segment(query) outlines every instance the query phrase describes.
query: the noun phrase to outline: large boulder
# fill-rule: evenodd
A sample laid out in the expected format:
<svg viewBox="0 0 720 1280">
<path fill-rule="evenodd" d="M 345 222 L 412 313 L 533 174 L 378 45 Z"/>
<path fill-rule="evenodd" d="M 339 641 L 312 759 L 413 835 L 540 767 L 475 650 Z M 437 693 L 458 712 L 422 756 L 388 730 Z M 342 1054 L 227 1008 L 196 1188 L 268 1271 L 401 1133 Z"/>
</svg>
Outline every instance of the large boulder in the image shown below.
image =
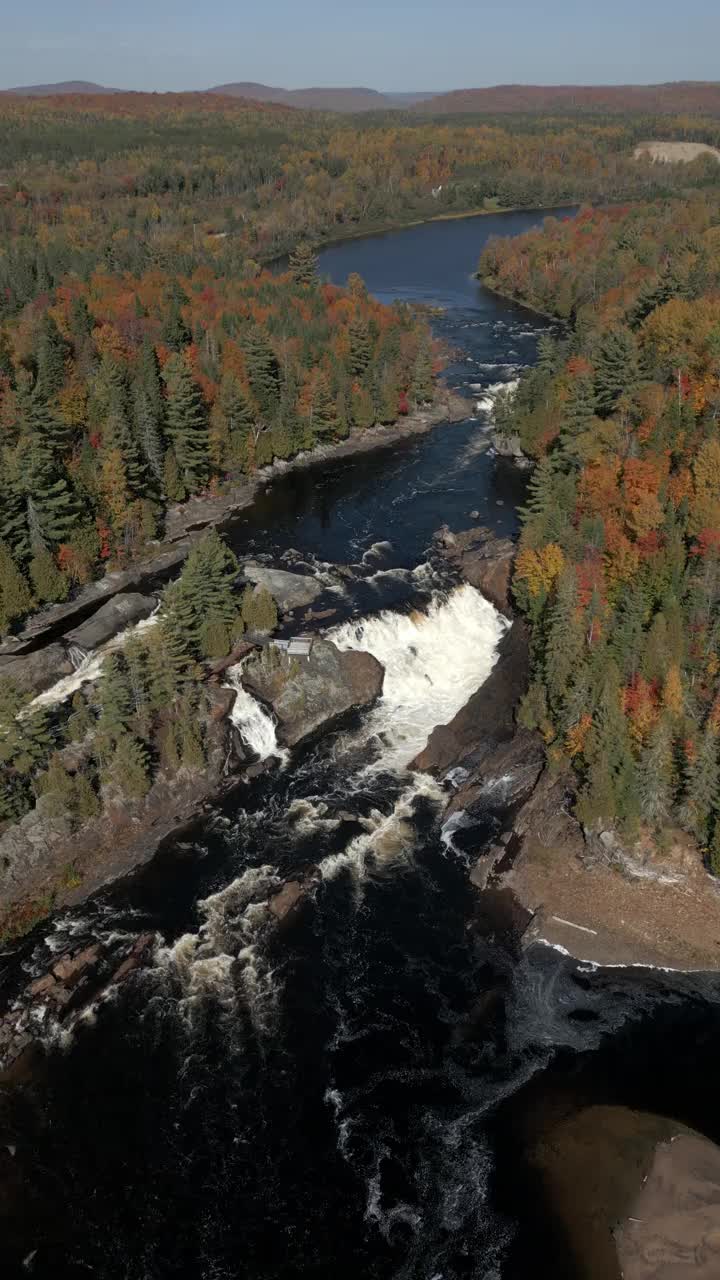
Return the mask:
<svg viewBox="0 0 720 1280">
<path fill-rule="evenodd" d="M 243 668 L 243 684 L 251 693 L 273 709 L 277 722 L 278 738 L 288 746 L 293 746 L 351 709 L 369 706 L 382 693 L 384 668 L 371 654 L 359 651 L 342 652 L 329 640 L 316 640 L 308 657 L 291 657 L 271 646 L 263 650 L 261 655 L 248 660 Z"/>
<path fill-rule="evenodd" d="M 86 652 L 96 649 L 130 625 L 148 617 L 157 606 L 157 600 L 154 596 L 131 592 L 117 594 L 114 598 L 102 606 L 87 620 L 65 634 L 64 641 L 68 650 L 73 647 Z"/>
<path fill-rule="evenodd" d="M 507 615 L 512 613 L 510 590 L 512 566 L 516 548 L 512 539 L 498 537 L 485 527 L 478 527 L 452 534 L 447 528 L 442 528 L 436 536 L 436 540 L 444 557 L 454 566 L 465 580 L 477 589 L 501 612 Z"/>
<path fill-rule="evenodd" d="M 250 561 L 244 564 L 244 575 L 253 584 L 265 587 L 273 597 L 282 612 L 290 612 L 299 608 L 305 608 L 314 602 L 323 591 L 322 585 L 314 578 L 264 566 L 256 562 Z"/>
<path fill-rule="evenodd" d="M 48 689 L 63 677 L 72 673 L 73 666 L 63 645 L 58 643 L 54 643 L 25 656 L 0 658 L 0 677 L 11 681 L 24 692 L 37 695 Z"/>
</svg>

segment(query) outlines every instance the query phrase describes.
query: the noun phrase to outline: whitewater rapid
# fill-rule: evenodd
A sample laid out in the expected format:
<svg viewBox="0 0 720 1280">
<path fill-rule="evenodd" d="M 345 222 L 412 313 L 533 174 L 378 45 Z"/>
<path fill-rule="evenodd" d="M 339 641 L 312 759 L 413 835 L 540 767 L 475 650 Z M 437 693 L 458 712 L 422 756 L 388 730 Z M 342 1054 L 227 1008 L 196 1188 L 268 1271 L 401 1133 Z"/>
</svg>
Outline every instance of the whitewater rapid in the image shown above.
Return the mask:
<svg viewBox="0 0 720 1280">
<path fill-rule="evenodd" d="M 436 596 L 426 612 L 401 613 L 387 610 L 357 622 L 348 622 L 330 630 L 327 637 L 341 650 L 363 650 L 372 654 L 385 668 L 383 695 L 364 722 L 363 732 L 368 739 L 375 738 L 383 748 L 371 768 L 390 771 L 404 769 L 425 746 L 430 733 L 438 725 L 448 723 L 488 677 L 497 657 L 497 647 L 509 624 L 475 588 L 465 583 L 446 596 Z"/>
</svg>

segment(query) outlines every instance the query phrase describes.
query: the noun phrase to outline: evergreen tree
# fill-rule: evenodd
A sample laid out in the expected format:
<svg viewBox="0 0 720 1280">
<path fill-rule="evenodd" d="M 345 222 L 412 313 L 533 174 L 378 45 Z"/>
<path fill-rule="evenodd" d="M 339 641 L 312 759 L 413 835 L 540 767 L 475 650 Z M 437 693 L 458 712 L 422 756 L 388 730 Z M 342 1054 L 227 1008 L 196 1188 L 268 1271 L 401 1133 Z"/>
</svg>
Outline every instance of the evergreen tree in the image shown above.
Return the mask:
<svg viewBox="0 0 720 1280">
<path fill-rule="evenodd" d="M 181 304 L 179 298 L 173 298 L 169 303 L 164 316 L 161 333 L 162 340 L 174 353 L 180 353 L 191 340 L 191 334 L 182 315 Z"/>
<path fill-rule="evenodd" d="M 179 752 L 179 763 L 181 767 L 190 771 L 196 772 L 204 768 L 206 761 L 198 721 L 198 711 L 193 699 L 185 696 L 179 704 L 176 713 L 176 725 L 175 729 Z"/>
<path fill-rule="evenodd" d="M 95 726 L 95 719 L 81 690 L 77 690 L 70 701 L 72 710 L 66 725 L 66 736 L 68 741 L 74 743 L 80 743 L 84 741 L 88 733 Z"/>
<path fill-rule="evenodd" d="M 35 385 L 35 398 L 41 401 L 47 401 L 59 391 L 63 384 L 65 377 L 66 344 L 53 318 L 47 312 L 41 323 L 39 331 L 36 352 L 37 375 Z"/>
<path fill-rule="evenodd" d="M 638 785 L 641 816 L 655 828 L 660 828 L 670 817 L 673 806 L 675 787 L 675 769 L 671 728 L 666 717 L 661 717 L 657 722 L 646 745 L 641 752 L 638 774 Z"/>
<path fill-rule="evenodd" d="M 24 488 L 14 457 L 7 451 L 4 457 L 0 459 L 0 540 L 6 544 L 18 565 L 24 565 L 30 553 L 30 549 Z"/>
<path fill-rule="evenodd" d="M 714 725 L 709 725 L 703 733 L 696 753 L 688 766 L 685 792 L 681 809 L 681 819 L 684 825 L 703 843 L 707 842 L 711 833 L 713 816 L 717 810 L 720 803 L 720 778 L 718 774 L 718 744 L 717 733 Z"/>
<path fill-rule="evenodd" d="M 349 367 L 352 375 L 357 378 L 362 378 L 371 363 L 372 355 L 372 343 L 368 327 L 363 317 L 359 316 L 351 321 L 348 332 L 349 340 Z"/>
<path fill-rule="evenodd" d="M 22 471 L 26 516 L 30 546 L 35 551 L 42 549 L 51 549 L 70 539 L 77 525 L 79 510 L 77 502 L 71 491 L 62 468 L 39 437 L 33 434 L 25 441 Z"/>
<path fill-rule="evenodd" d="M 289 267 L 291 275 L 297 284 L 304 286 L 311 286 L 317 283 L 317 259 L 310 245 L 302 241 L 291 253 L 289 257 Z"/>
<path fill-rule="evenodd" d="M 639 354 L 637 340 L 631 331 L 622 327 L 616 327 L 603 334 L 596 353 L 594 386 L 598 413 L 605 416 L 616 408 L 619 398 L 624 394 L 632 395 L 637 389 L 640 383 Z"/>
<path fill-rule="evenodd" d="M 113 390 L 103 432 L 103 450 L 119 449 L 122 459 L 128 493 L 135 497 L 144 497 L 148 491 L 148 472 L 147 465 L 137 445 L 124 404 L 124 400 L 117 392 Z"/>
<path fill-rule="evenodd" d="M 158 431 L 162 434 L 164 411 L 165 406 L 160 369 L 155 348 L 147 336 L 143 341 L 140 356 L 140 376 L 142 387 L 149 400 L 153 415 Z"/>
<path fill-rule="evenodd" d="M 578 438 L 590 429 L 595 413 L 595 393 L 592 379 L 589 374 L 580 374 L 571 378 L 567 398 L 563 407 L 560 434 L 560 446 L 567 458 L 578 459 L 577 446 Z"/>
<path fill-rule="evenodd" d="M 432 400 L 434 391 L 433 378 L 433 364 L 429 338 L 424 334 L 419 344 L 413 368 L 412 387 L 412 393 L 414 400 L 418 403 L 426 403 Z"/>
<path fill-rule="evenodd" d="M 15 621 L 21 618 L 33 608 L 35 603 L 29 587 L 22 573 L 15 563 L 6 544 L 0 541 L 0 635 L 4 634 Z"/>
<path fill-rule="evenodd" d="M 578 610 L 576 577 L 574 568 L 568 568 L 560 575 L 556 599 L 550 610 L 548 631 L 545 649 L 545 680 L 551 707 L 564 722 L 563 711 L 571 683 L 582 661 L 584 642 L 583 628 L 577 616 Z M 563 723 L 564 728 L 570 727 Z"/>
<path fill-rule="evenodd" d="M 107 772 L 107 781 L 113 783 L 127 796 L 134 799 L 141 799 L 146 795 L 151 785 L 149 760 L 147 749 L 143 741 L 126 732 L 118 741 L 113 757 Z"/>
<path fill-rule="evenodd" d="M 203 486 L 209 477 L 209 448 L 207 414 L 205 405 L 200 389 L 194 381 L 186 361 L 180 356 L 170 357 L 164 371 L 168 391 L 167 414 L 167 432 L 172 444 L 182 484 L 189 493 L 197 493 Z"/>
<path fill-rule="evenodd" d="M 256 328 L 249 331 L 243 338 L 243 345 L 251 390 L 260 412 L 266 419 L 272 417 L 277 407 L 280 395 L 280 380 L 278 363 L 274 352 L 263 331 Z"/>
<path fill-rule="evenodd" d="M 225 656 L 205 650 L 209 642 L 213 649 L 220 640 L 221 625 L 227 643 L 226 654 L 229 649 L 229 641 L 238 610 L 233 590 L 239 571 L 238 561 L 216 531 L 212 530 L 199 541 L 190 553 L 179 579 L 166 590 L 163 600 L 163 615 L 169 618 L 187 646 L 188 653 L 197 656 Z M 209 636 L 208 625 L 213 629 Z"/>
<path fill-rule="evenodd" d="M 97 691 L 97 698 L 100 710 L 98 721 L 98 733 L 107 741 L 113 743 L 119 741 L 127 734 L 132 718 L 132 705 L 131 692 L 125 666 L 119 654 L 111 652 L 104 661 Z"/>
<path fill-rule="evenodd" d="M 156 482 L 162 483 L 164 478 L 164 464 L 165 452 L 159 417 L 149 394 L 143 385 L 138 385 L 135 390 L 134 403 L 134 421 L 135 435 L 145 459 Z"/>
<path fill-rule="evenodd" d="M 46 548 L 39 548 L 30 562 L 29 569 L 31 579 L 36 597 L 41 602 L 58 602 L 66 599 L 69 591 L 69 582 L 67 577 L 60 571 L 52 554 Z"/>
</svg>

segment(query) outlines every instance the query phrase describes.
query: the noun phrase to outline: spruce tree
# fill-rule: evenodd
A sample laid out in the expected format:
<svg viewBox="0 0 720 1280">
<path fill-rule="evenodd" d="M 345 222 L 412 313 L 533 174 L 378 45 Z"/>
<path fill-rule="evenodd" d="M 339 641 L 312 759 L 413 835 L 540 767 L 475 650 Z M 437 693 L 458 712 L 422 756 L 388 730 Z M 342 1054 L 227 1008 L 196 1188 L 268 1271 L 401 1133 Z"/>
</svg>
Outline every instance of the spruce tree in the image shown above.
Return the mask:
<svg viewBox="0 0 720 1280">
<path fill-rule="evenodd" d="M 66 344 L 53 318 L 47 314 L 43 318 L 39 331 L 36 352 L 37 375 L 35 385 L 35 397 L 42 401 L 48 401 L 59 391 L 63 384 L 65 375 Z"/>
<path fill-rule="evenodd" d="M 578 459 L 577 446 L 578 437 L 585 433 L 591 426 L 596 408 L 594 387 L 592 379 L 589 374 L 579 374 L 572 378 L 569 385 L 567 398 L 563 407 L 560 434 L 560 448 L 568 459 L 574 460 Z"/>
<path fill-rule="evenodd" d="M 594 385 L 597 410 L 603 417 L 609 414 L 616 408 L 619 398 L 624 394 L 632 395 L 638 388 L 640 381 L 639 354 L 637 341 L 631 330 L 621 327 L 616 327 L 604 332 L 596 352 Z"/>
<path fill-rule="evenodd" d="M 66 599 L 69 592 L 69 580 L 59 569 L 53 555 L 46 548 L 39 548 L 29 563 L 29 571 L 35 595 L 40 602 L 58 602 Z"/>
<path fill-rule="evenodd" d="M 711 833 L 713 817 L 720 803 L 720 778 L 718 774 L 718 740 L 715 725 L 708 725 L 701 738 L 695 756 L 688 765 L 685 792 L 680 812 L 683 825 L 693 833 L 701 843 L 707 842 Z"/>
<path fill-rule="evenodd" d="M 280 395 L 280 379 L 278 362 L 273 350 L 264 332 L 260 329 L 255 328 L 248 331 L 242 341 L 250 385 L 253 396 L 263 417 L 268 419 L 273 416 L 278 404 Z"/>
<path fill-rule="evenodd" d="M 160 419 L 149 394 L 143 385 L 138 385 L 135 390 L 134 401 L 134 433 L 156 483 L 162 484 L 164 476 L 164 462 L 165 452 L 163 439 L 160 427 Z"/>
<path fill-rule="evenodd" d="M 302 241 L 291 253 L 289 257 L 289 267 L 291 275 L 297 284 L 304 286 L 311 286 L 317 283 L 317 259 L 310 245 Z"/>
<path fill-rule="evenodd" d="M 423 404 L 432 400 L 434 391 L 433 380 L 433 365 L 429 339 L 424 334 L 419 344 L 413 368 L 412 387 L 413 399 L 418 403 Z"/>
<path fill-rule="evenodd" d="M 584 646 L 583 627 L 577 616 L 578 610 L 576 576 L 574 568 L 568 568 L 560 575 L 556 599 L 550 610 L 548 631 L 545 649 L 545 683 L 553 712 L 562 716 L 571 682 L 581 663 Z"/>
<path fill-rule="evenodd" d="M 675 767 L 671 729 L 667 718 L 663 716 L 658 719 L 646 745 L 641 752 L 638 773 L 638 786 L 641 814 L 644 820 L 655 828 L 660 828 L 670 817 L 673 807 L 675 787 Z"/>
<path fill-rule="evenodd" d="M 147 749 L 143 741 L 126 732 L 117 743 L 116 749 L 106 773 L 106 780 L 114 784 L 127 796 L 133 799 L 141 799 L 148 793 L 151 784 L 149 758 Z"/>
<path fill-rule="evenodd" d="M 43 442 L 38 436 L 32 435 L 26 440 L 23 455 L 23 479 L 25 506 L 30 546 L 34 552 L 42 548 L 52 549 L 69 540 L 77 527 L 79 516 L 79 506 L 69 486 L 63 469 Z"/>
<path fill-rule="evenodd" d="M 167 412 L 167 433 L 172 444 L 182 483 L 189 493 L 197 493 L 207 481 L 209 474 L 209 448 L 207 410 L 200 389 L 195 382 L 186 361 L 177 354 L 169 359 L 164 371 L 168 391 Z"/>
<path fill-rule="evenodd" d="M 371 363 L 372 355 L 372 342 L 367 324 L 362 316 L 352 319 L 348 329 L 349 345 L 349 361 L 350 373 L 357 378 L 362 378 Z"/>
<path fill-rule="evenodd" d="M 111 653 L 105 658 L 97 690 L 97 699 L 100 710 L 98 721 L 98 733 L 111 742 L 116 742 L 123 738 L 129 728 L 133 712 L 131 692 L 126 668 L 119 654 Z"/>
<path fill-rule="evenodd" d="M 6 544 L 0 541 L 0 635 L 4 634 L 14 622 L 21 618 L 34 607 L 35 602 L 27 582 L 19 568 L 15 563 Z"/>
</svg>

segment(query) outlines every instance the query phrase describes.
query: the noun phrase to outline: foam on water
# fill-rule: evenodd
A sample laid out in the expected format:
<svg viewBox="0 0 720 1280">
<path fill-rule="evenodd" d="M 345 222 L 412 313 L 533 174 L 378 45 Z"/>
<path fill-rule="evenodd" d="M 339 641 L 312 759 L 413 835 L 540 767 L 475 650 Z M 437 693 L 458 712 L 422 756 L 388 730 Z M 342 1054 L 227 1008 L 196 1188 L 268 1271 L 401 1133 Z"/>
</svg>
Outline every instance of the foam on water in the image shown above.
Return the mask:
<svg viewBox="0 0 720 1280">
<path fill-rule="evenodd" d="M 375 770 L 397 770 L 406 767 L 425 746 L 433 727 L 449 722 L 490 674 L 499 642 L 508 624 L 474 587 L 464 583 L 445 598 L 436 598 L 425 613 L 404 614 L 390 611 L 333 628 L 327 635 L 340 650 L 368 650 L 385 668 L 383 696 L 365 720 L 363 733 L 368 738 L 375 736 L 382 744 L 381 755 L 371 768 Z"/>
<path fill-rule="evenodd" d="M 236 691 L 236 698 L 230 714 L 232 721 L 246 744 L 262 762 L 272 756 L 287 762 L 288 752 L 278 746 L 275 723 L 270 714 L 259 702 L 246 691 L 242 684 L 242 675 L 243 661 L 230 668 L 227 672 L 227 685 Z"/>
<path fill-rule="evenodd" d="M 108 655 L 123 648 L 130 634 L 141 634 L 157 624 L 159 605 L 151 616 L 135 624 L 127 627 L 97 649 L 87 655 L 72 674 L 62 678 L 30 702 L 24 710 L 25 715 L 31 710 L 58 705 L 70 697 L 85 684 L 96 680 L 100 674 L 105 660 Z"/>
</svg>

